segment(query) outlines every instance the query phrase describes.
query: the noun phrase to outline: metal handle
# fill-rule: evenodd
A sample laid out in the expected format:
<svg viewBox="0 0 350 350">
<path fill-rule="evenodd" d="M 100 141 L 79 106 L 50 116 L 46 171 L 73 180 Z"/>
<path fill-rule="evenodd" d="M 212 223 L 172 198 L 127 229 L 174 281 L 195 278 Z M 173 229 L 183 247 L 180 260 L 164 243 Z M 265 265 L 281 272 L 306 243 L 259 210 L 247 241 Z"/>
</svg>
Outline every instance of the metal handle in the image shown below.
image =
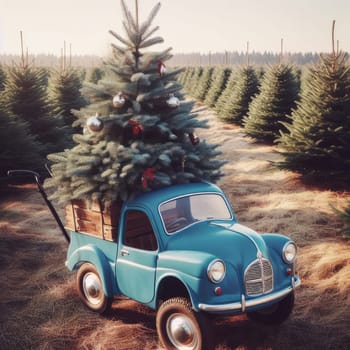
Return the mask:
<svg viewBox="0 0 350 350">
<path fill-rule="evenodd" d="M 121 250 L 121 254 L 122 256 L 126 256 L 130 255 L 129 251 L 128 251 L 124 249 Z"/>
<path fill-rule="evenodd" d="M 47 197 L 47 196 L 41 183 L 40 175 L 37 173 L 33 171 L 27 170 L 10 170 L 7 172 L 8 176 L 19 176 L 27 176 L 29 175 L 34 177 L 38 188 L 45 202 L 46 203 L 55 219 L 61 230 L 61 231 L 68 243 L 70 242 L 70 238 L 60 218 L 52 204 Z"/>
</svg>

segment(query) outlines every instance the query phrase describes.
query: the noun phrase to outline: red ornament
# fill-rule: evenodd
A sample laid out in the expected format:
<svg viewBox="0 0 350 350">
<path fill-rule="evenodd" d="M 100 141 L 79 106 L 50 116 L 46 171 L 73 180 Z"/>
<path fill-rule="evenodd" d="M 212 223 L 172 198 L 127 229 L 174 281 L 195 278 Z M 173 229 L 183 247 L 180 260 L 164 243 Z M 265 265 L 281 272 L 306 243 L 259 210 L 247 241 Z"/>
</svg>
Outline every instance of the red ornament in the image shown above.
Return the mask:
<svg viewBox="0 0 350 350">
<path fill-rule="evenodd" d="M 133 136 L 138 137 L 144 130 L 144 128 L 140 122 L 132 120 L 129 120 L 128 123 L 131 127 L 132 125 L 132 130 Z"/>
<path fill-rule="evenodd" d="M 163 76 L 166 72 L 166 67 L 163 62 L 159 60 L 158 63 L 158 72 L 160 76 Z"/>
<path fill-rule="evenodd" d="M 155 178 L 155 174 L 156 168 L 152 167 L 153 168 L 148 168 L 143 172 L 142 179 L 142 184 L 143 188 L 147 188 L 148 184 L 148 181 L 154 181 Z"/>
<path fill-rule="evenodd" d="M 197 145 L 200 141 L 200 138 L 194 133 L 189 133 L 189 137 L 191 142 L 193 145 Z"/>
</svg>

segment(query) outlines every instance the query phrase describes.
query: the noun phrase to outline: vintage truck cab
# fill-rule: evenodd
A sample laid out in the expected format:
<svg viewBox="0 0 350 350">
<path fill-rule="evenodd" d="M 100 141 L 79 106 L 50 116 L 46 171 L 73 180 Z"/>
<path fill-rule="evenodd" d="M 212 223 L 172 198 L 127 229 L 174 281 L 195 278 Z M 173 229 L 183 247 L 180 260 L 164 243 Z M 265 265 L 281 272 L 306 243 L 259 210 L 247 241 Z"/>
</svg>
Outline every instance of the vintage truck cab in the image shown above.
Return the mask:
<svg viewBox="0 0 350 350">
<path fill-rule="evenodd" d="M 292 311 L 294 302 L 294 290 L 300 283 L 295 266 L 297 247 L 291 239 L 279 234 L 260 234 L 239 224 L 229 202 L 222 191 L 213 184 L 202 182 L 179 185 L 174 185 L 140 195 L 123 203 L 119 210 L 117 228 L 113 238 L 106 239 L 80 232 L 70 231 L 70 241 L 66 264 L 70 270 L 77 270 L 77 287 L 80 298 L 87 307 L 102 314 L 109 309 L 115 296 L 123 295 L 157 310 L 156 321 L 158 336 L 166 349 L 208 349 L 212 347 L 209 314 L 224 315 L 247 313 L 249 317 L 267 323 L 279 323 L 284 321 Z"/>
</svg>

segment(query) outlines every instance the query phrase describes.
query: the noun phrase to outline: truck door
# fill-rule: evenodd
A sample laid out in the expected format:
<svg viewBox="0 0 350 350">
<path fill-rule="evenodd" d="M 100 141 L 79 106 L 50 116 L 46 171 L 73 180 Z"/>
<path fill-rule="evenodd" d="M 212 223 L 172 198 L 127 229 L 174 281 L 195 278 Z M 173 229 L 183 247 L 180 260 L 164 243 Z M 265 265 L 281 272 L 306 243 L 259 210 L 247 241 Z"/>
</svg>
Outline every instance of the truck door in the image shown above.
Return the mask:
<svg viewBox="0 0 350 350">
<path fill-rule="evenodd" d="M 122 235 L 116 265 L 116 276 L 118 284 L 120 290 L 125 296 L 143 303 L 149 302 L 153 299 L 154 295 L 155 278 L 156 270 L 158 247 L 157 240 L 153 229 L 149 219 L 146 213 L 140 210 L 128 210 L 124 216 L 124 222 Z"/>
</svg>

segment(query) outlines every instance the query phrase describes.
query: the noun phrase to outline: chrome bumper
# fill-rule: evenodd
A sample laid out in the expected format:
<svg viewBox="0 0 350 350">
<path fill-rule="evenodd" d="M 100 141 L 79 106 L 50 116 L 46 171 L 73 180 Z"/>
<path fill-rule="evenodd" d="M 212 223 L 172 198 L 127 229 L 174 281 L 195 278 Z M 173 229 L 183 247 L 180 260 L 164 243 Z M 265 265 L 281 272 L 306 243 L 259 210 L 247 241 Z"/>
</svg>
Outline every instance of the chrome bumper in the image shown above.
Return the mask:
<svg viewBox="0 0 350 350">
<path fill-rule="evenodd" d="M 301 282 L 298 277 L 294 278 L 293 276 L 291 286 L 277 292 L 271 293 L 249 300 L 245 300 L 245 296 L 242 294 L 240 302 L 218 305 L 202 304 L 201 302 L 198 306 L 200 310 L 208 312 L 217 312 L 232 311 L 236 311 L 245 312 L 246 308 L 247 308 L 274 301 L 284 297 L 293 291 L 296 287 L 300 286 Z"/>
</svg>

